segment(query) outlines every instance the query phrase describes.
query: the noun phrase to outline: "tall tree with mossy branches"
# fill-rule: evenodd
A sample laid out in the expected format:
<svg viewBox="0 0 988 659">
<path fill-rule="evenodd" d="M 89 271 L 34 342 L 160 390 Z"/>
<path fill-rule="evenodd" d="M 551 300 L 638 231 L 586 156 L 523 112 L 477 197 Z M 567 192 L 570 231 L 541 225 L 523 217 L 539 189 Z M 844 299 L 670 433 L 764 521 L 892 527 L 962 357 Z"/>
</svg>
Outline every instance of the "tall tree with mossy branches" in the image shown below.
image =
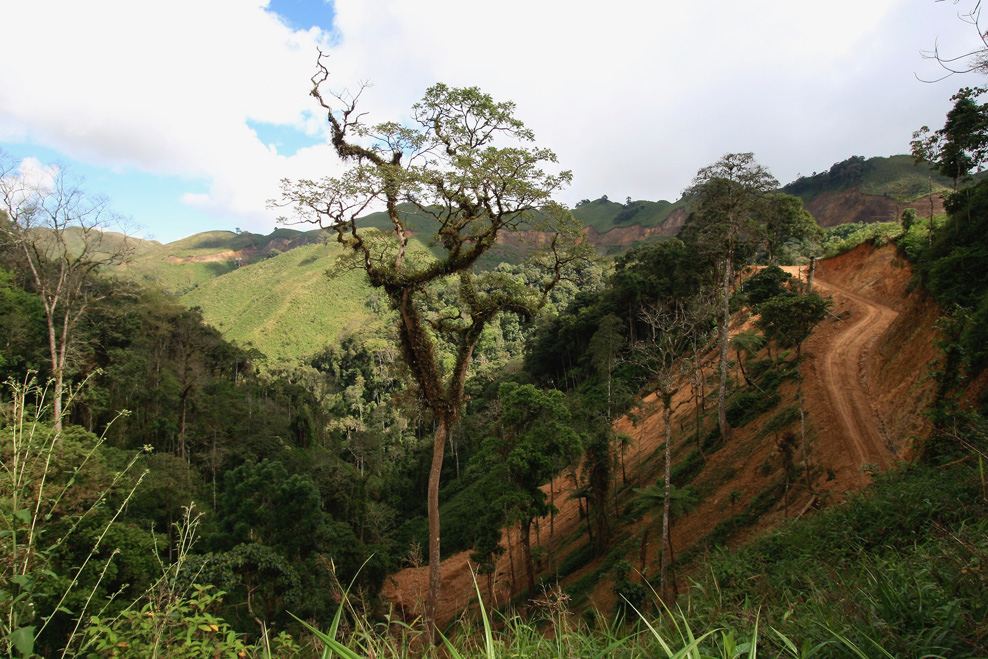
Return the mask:
<svg viewBox="0 0 988 659">
<path fill-rule="evenodd" d="M 731 288 L 735 278 L 735 263 L 744 247 L 758 244 L 765 229 L 761 226 L 769 193 L 778 188 L 778 181 L 749 153 L 728 153 L 715 163 L 699 170 L 691 186 L 684 192 L 691 202 L 692 214 L 687 232 L 702 250 L 710 253 L 720 265 L 722 282 L 720 333 L 720 377 L 718 401 L 718 423 L 722 438 L 729 439 L 731 430 L 726 417 L 726 401 Z"/>
<path fill-rule="evenodd" d="M 552 195 L 570 182 L 571 173 L 557 170 L 555 153 L 532 145 L 535 134 L 514 116 L 515 104 L 497 101 L 477 88 L 452 88 L 440 83 L 428 89 L 422 100 L 412 107 L 410 121 L 367 125 L 357 107 L 361 94 L 329 94 L 323 90 L 330 74 L 320 54 L 311 93 L 327 115 L 333 148 L 349 168 L 340 176 L 314 180 L 283 181 L 280 205 L 291 208 L 297 218 L 333 230 L 352 267 L 364 269 L 371 285 L 382 289 L 397 315 L 397 341 L 424 405 L 433 415 L 435 428 L 427 497 L 429 524 L 429 583 L 425 620 L 430 639 L 434 631 L 440 594 L 440 535 L 438 494 L 445 447 L 464 401 L 464 386 L 475 348 L 484 329 L 504 312 L 530 318 L 539 310 L 556 284 L 568 276 L 569 267 L 590 256 L 573 215 L 552 200 Z M 499 270 L 479 271 L 478 262 L 504 232 L 523 228 L 541 230 L 545 238 L 529 257 L 545 274 L 535 287 Z M 361 228 L 356 218 L 382 205 L 391 224 L 388 232 Z M 428 252 L 411 248 L 412 220 L 417 234 L 429 226 L 433 241 Z M 437 304 L 438 287 L 454 283 L 456 301 Z"/>
</svg>

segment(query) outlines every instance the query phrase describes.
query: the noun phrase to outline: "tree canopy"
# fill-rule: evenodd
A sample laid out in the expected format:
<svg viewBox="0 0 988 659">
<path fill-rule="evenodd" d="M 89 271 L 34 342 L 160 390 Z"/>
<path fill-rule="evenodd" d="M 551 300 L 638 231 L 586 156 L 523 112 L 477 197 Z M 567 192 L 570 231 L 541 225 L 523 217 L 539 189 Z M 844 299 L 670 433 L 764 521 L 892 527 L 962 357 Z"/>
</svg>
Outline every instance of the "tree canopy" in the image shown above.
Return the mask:
<svg viewBox="0 0 988 659">
<path fill-rule="evenodd" d="M 389 121 L 368 126 L 356 109 L 360 95 L 323 94 L 329 72 L 320 56 L 311 94 L 326 112 L 336 153 L 349 166 L 342 176 L 283 183 L 281 205 L 292 208 L 297 219 L 329 228 L 346 248 L 350 259 L 342 266 L 362 268 L 373 286 L 381 288 L 397 314 L 397 335 L 403 358 L 436 425 L 428 491 L 430 584 L 425 618 L 431 633 L 439 598 L 440 563 L 438 490 L 445 445 L 460 414 L 468 368 L 484 329 L 504 312 L 530 317 L 545 303 L 552 288 L 569 274 L 569 267 L 585 258 L 588 250 L 570 213 L 552 201 L 552 195 L 571 180 L 569 171 L 556 171 L 556 155 L 548 149 L 532 145 L 535 134 L 514 116 L 515 103 L 496 100 L 474 87 L 454 89 L 444 84 L 433 85 L 412 108 L 408 123 Z M 523 228 L 545 231 L 545 240 L 530 256 L 545 273 L 536 286 L 527 286 L 501 270 L 479 271 L 476 264 L 504 232 Z M 408 215 L 399 211 L 404 201 L 433 228 L 428 251 L 412 249 Z M 360 228 L 357 218 L 376 205 L 383 205 L 392 224 L 389 232 L 371 231 Z M 441 305 L 437 297 L 440 291 L 447 293 Z"/>
</svg>

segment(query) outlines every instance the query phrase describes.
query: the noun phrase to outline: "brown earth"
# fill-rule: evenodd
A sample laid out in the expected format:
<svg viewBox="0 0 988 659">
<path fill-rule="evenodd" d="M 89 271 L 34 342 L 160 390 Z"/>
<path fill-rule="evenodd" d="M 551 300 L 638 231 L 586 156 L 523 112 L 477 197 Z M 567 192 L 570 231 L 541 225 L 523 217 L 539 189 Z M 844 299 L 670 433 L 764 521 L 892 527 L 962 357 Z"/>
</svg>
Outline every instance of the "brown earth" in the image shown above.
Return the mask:
<svg viewBox="0 0 988 659">
<path fill-rule="evenodd" d="M 899 202 L 888 196 L 871 195 L 862 193 L 857 186 L 850 189 L 823 193 L 804 205 L 821 227 L 832 227 L 843 223 L 856 222 L 867 223 L 897 221 L 904 209 L 909 208 L 915 209 L 920 217 L 928 217 L 930 213 L 930 196 L 923 197 L 907 204 Z M 941 195 L 934 195 L 934 214 L 944 213 Z"/>
<path fill-rule="evenodd" d="M 686 214 L 682 209 L 676 209 L 661 225 L 646 227 L 638 224 L 612 228 L 602 234 L 590 226 L 583 230 L 590 244 L 600 247 L 613 247 L 630 248 L 637 242 L 653 240 L 663 236 L 675 236 L 685 222 Z M 499 233 L 497 240 L 497 244 L 515 247 L 529 247 L 542 245 L 548 242 L 551 234 L 537 231 L 513 231 Z"/>
<path fill-rule="evenodd" d="M 225 261 L 240 259 L 246 262 L 254 260 L 273 249 L 284 251 L 314 242 L 315 239 L 305 235 L 292 239 L 284 238 L 275 238 L 268 241 L 261 247 L 253 246 L 245 247 L 239 250 L 226 250 L 209 254 L 181 257 L 171 254 L 165 257 L 165 261 L 173 263 L 199 263 Z"/>
<path fill-rule="evenodd" d="M 812 491 L 799 481 L 752 526 L 729 540 L 733 546 L 760 530 L 838 502 L 870 481 L 872 470 L 884 470 L 909 457 L 914 442 L 930 431 L 922 412 L 933 384 L 925 376 L 935 355 L 932 329 L 938 309 L 922 292 L 907 290 L 912 273 L 891 246 L 878 249 L 864 244 L 850 253 L 818 263 L 814 279 L 816 289 L 833 300 L 832 313 L 804 344 L 802 373 Z M 779 390 L 783 401 L 760 418 L 735 431 L 731 441 L 708 455 L 703 470 L 692 482 L 705 496 L 693 512 L 677 520 L 672 529 L 672 544 L 677 556 L 697 545 L 723 520 L 744 509 L 757 495 L 780 481 L 782 469 L 776 441 L 780 432 L 766 433 L 763 425 L 782 408 L 798 404 L 796 383 L 788 383 Z M 654 393 L 642 399 L 643 420 L 636 425 L 626 417 L 616 427 L 634 441 L 623 457 L 629 483 L 618 483 L 613 520 L 617 520 L 636 488 L 658 482 L 665 427 Z M 556 564 L 587 540 L 578 500 L 570 497 L 571 479 L 558 478 L 549 490 L 559 511 L 553 520 L 542 520 L 537 543 L 557 548 Z M 477 601 L 468 552 L 462 552 L 442 562 L 443 587 L 438 618 L 443 627 Z M 405 569 L 390 578 L 382 593 L 409 620 L 421 615 L 427 584 L 427 567 Z M 616 532 L 626 535 L 626 558 L 640 571 L 657 574 L 658 521 L 648 516 Z M 524 579 L 517 529 L 505 533 L 504 545 L 511 548 L 500 560 L 492 589 L 481 579 L 484 598 L 503 605 L 513 593 L 512 582 L 523 588 Z M 674 459 L 687 455 L 694 445 L 694 404 L 685 383 L 674 404 Z M 608 612 L 613 605 L 613 575 L 604 571 L 581 604 Z M 600 569 L 597 561 L 560 580 L 563 587 Z M 708 384 L 706 416 L 709 425 L 717 392 Z M 714 376 L 716 357 L 711 352 L 705 366 L 707 376 Z M 753 319 L 737 319 L 731 331 L 749 327 Z M 788 430 L 800 435 L 798 419 Z M 806 267 L 791 269 L 806 279 Z"/>
<path fill-rule="evenodd" d="M 685 223 L 687 216 L 686 210 L 682 208 L 677 208 L 660 225 L 648 227 L 637 225 L 613 228 L 603 233 L 598 232 L 591 227 L 586 230 L 588 240 L 591 244 L 601 246 L 619 246 L 629 248 L 633 246 L 636 242 L 649 240 L 662 236 L 675 236 Z"/>
</svg>

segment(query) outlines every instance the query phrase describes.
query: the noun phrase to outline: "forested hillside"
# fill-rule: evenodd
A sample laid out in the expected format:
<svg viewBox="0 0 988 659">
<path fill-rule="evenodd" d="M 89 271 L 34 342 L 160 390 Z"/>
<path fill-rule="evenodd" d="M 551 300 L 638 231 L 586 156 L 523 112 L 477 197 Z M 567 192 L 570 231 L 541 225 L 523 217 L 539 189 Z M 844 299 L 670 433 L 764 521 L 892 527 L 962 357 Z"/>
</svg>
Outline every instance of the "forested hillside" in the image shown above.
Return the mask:
<svg viewBox="0 0 988 659">
<path fill-rule="evenodd" d="M 212 233 L 165 247 L 101 231 L 95 206 L 69 206 L 58 196 L 72 187 L 16 188 L 0 218 L 0 360 L 3 468 L 0 472 L 0 644 L 9 656 L 157 656 L 407 657 L 452 638 L 449 653 L 512 656 L 693 655 L 737 657 L 742 644 L 781 656 L 952 656 L 986 655 L 986 492 L 988 345 L 988 184 L 961 175 L 939 214 L 918 183 L 905 185 L 899 159 L 851 160 L 785 189 L 751 153 L 728 154 L 698 171 L 680 203 L 585 201 L 572 213 L 551 201 L 570 174 L 544 168 L 555 160 L 513 116 L 513 108 L 477 91 L 436 85 L 416 108 L 429 117 L 416 140 L 394 123 L 376 127 L 373 148 L 353 123 L 330 123 L 339 156 L 355 166 L 347 178 L 284 183 L 282 205 L 303 220 L 323 219 L 339 232 Z M 823 229 L 807 210 L 832 184 L 865 195 L 867 176 L 896 183 L 880 194 L 902 206 L 890 222 L 857 221 Z M 601 228 L 641 219 L 640 227 L 682 222 L 674 236 L 627 246 L 611 259 L 590 243 L 580 212 Z M 381 195 L 391 224 L 357 223 L 367 195 Z M 427 165 L 397 169 L 414 144 L 428 145 Z M 496 131 L 520 142 L 511 148 L 487 141 Z M 24 183 L 4 169 L 1 193 Z M 509 247 L 523 262 L 494 262 Z M 38 228 L 39 208 L 58 221 Z"/>
<path fill-rule="evenodd" d="M 132 258 L 121 267 L 122 276 L 181 296 L 187 307 L 199 307 L 207 323 L 219 329 L 226 338 L 259 350 L 272 367 L 293 363 L 316 352 L 346 330 L 386 313 L 385 306 L 356 273 L 339 273 L 326 288 L 323 275 L 341 252 L 331 236 L 316 229 L 306 231 L 284 228 L 265 236 L 247 233 L 208 232 L 166 245 L 135 239 Z M 821 226 L 834 228 L 832 243 L 870 223 L 894 221 L 909 207 L 923 217 L 944 212 L 940 196 L 952 181 L 934 172 L 934 199 L 931 207 L 927 178 L 930 172 L 916 165 L 910 156 L 867 159 L 856 157 L 833 165 L 828 171 L 784 185 L 782 191 L 799 197 Z M 626 200 L 623 204 L 603 198 L 582 201 L 572 211 L 585 228 L 587 239 L 602 255 L 617 256 L 638 244 L 675 236 L 687 220 L 686 198 L 673 203 Z M 495 268 L 499 263 L 519 264 L 540 238 L 523 230 L 505 233 L 479 263 L 484 268 Z M 412 234 L 428 235 L 436 228 L 433 220 L 407 206 L 400 207 Z M 387 228 L 389 221 L 383 213 L 372 213 L 360 218 L 361 226 Z"/>
</svg>

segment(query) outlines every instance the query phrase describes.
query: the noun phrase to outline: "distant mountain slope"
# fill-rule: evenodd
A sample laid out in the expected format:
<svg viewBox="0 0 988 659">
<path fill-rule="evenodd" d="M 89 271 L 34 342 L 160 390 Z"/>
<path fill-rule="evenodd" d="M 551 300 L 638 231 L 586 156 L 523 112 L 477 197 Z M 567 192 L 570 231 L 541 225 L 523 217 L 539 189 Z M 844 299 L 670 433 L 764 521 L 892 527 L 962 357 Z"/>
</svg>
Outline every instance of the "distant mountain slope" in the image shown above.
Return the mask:
<svg viewBox="0 0 988 659">
<path fill-rule="evenodd" d="M 630 247 L 636 242 L 654 239 L 664 236 L 673 236 L 678 232 L 686 218 L 686 203 L 683 199 L 673 202 L 663 200 L 655 202 L 642 200 L 634 201 L 628 199 L 625 204 L 615 203 L 604 196 L 596 200 L 582 200 L 573 210 L 574 217 L 588 227 L 588 239 L 605 253 L 622 251 Z"/>
<path fill-rule="evenodd" d="M 928 215 L 931 180 L 929 169 L 915 164 L 910 155 L 895 155 L 890 157 L 865 158 L 858 155 L 832 165 L 828 170 L 795 180 L 781 188 L 782 192 L 800 197 L 809 211 L 821 226 L 829 227 L 844 223 L 890 221 L 898 219 L 905 208 L 915 208 L 922 217 Z M 590 240 L 600 246 L 630 247 L 635 241 L 676 234 L 687 217 L 687 202 L 682 198 L 673 203 L 668 201 L 628 201 L 624 204 L 617 203 L 604 196 L 595 200 L 582 200 L 573 210 L 574 216 L 590 228 Z M 932 186 L 935 213 L 944 212 L 940 195 L 951 192 L 952 180 L 933 171 Z"/>
<path fill-rule="evenodd" d="M 362 272 L 352 271 L 330 277 L 325 273 L 334 263 L 342 248 L 334 243 L 303 245 L 248 266 L 239 268 L 202 282 L 180 298 L 186 305 L 200 307 L 206 321 L 223 333 L 224 337 L 242 345 L 251 344 L 269 357 L 269 365 L 293 361 L 316 352 L 348 328 L 377 321 L 371 306 L 375 297 Z"/>
<path fill-rule="evenodd" d="M 228 338 L 243 343 L 250 342 L 276 361 L 292 360 L 320 349 L 349 325 L 368 321 L 373 315 L 368 306 L 375 297 L 358 272 L 330 280 L 322 275 L 338 254 L 339 246 L 332 240 L 323 245 L 326 235 L 321 230 L 299 231 L 281 227 L 267 236 L 243 232 L 209 231 L 166 245 L 149 241 L 136 241 L 133 261 L 119 270 L 125 275 L 181 296 L 187 304 L 201 307 L 206 318 Z M 844 223 L 886 221 L 898 219 L 905 207 L 914 207 L 922 217 L 929 213 L 929 170 L 915 165 L 909 155 L 865 159 L 857 156 L 831 166 L 827 171 L 800 178 L 781 189 L 800 197 L 822 227 Z M 605 254 L 621 253 L 636 243 L 676 235 L 688 215 L 685 200 L 612 202 L 606 197 L 581 201 L 572 212 L 587 228 L 587 238 Z M 518 262 L 540 235 L 525 231 L 501 236 L 500 243 L 485 256 L 482 267 L 494 267 L 501 261 Z M 413 229 L 422 239 L 433 234 L 436 221 L 405 204 L 400 209 L 410 218 Z M 934 212 L 943 212 L 939 194 L 949 191 L 950 180 L 934 174 Z M 385 213 L 374 213 L 360 219 L 361 224 L 387 230 L 392 227 Z"/>
<path fill-rule="evenodd" d="M 175 295 L 180 295 L 207 281 L 243 266 L 255 263 L 300 246 L 320 242 L 322 230 L 304 231 L 280 228 L 265 236 L 247 232 L 211 231 L 198 234 L 164 245 L 157 242 L 136 239 L 133 260 L 120 268 L 119 272 L 146 285 L 155 285 Z"/>
<path fill-rule="evenodd" d="M 615 228 L 636 225 L 647 227 L 659 226 L 665 222 L 673 211 L 682 205 L 682 201 L 674 203 L 664 200 L 655 202 L 641 200 L 635 201 L 629 200 L 624 204 L 615 203 L 604 196 L 594 201 L 586 200 L 579 202 L 573 210 L 573 215 L 587 226 L 602 234 Z"/>
<path fill-rule="evenodd" d="M 897 155 L 889 157 L 866 158 L 855 156 L 831 166 L 829 170 L 798 179 L 783 187 L 781 191 L 800 197 L 807 209 L 821 226 L 828 227 L 851 222 L 863 222 L 896 221 L 905 208 L 915 208 L 920 216 L 929 216 L 931 177 L 928 168 L 915 165 L 911 155 Z M 950 192 L 952 181 L 936 172 L 932 173 L 932 188 L 935 213 L 943 213 L 941 195 Z"/>
</svg>

